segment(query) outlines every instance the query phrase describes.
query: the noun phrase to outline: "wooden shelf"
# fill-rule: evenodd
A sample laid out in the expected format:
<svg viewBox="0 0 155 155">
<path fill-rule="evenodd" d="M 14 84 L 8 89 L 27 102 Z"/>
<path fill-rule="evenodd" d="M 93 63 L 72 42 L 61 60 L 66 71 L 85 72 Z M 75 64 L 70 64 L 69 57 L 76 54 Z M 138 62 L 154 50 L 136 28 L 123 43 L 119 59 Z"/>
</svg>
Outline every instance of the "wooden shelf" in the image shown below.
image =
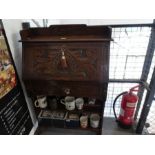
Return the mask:
<svg viewBox="0 0 155 155">
<path fill-rule="evenodd" d="M 64 127 L 64 128 L 69 129 L 82 130 L 88 130 L 96 132 L 99 132 L 103 129 L 99 128 L 94 128 L 90 127 L 84 128 L 79 127 L 75 128 L 68 127 Z"/>
<path fill-rule="evenodd" d="M 97 134 L 101 134 L 102 133 L 102 129 L 100 128 L 93 128 L 89 127 L 84 129 L 85 128 L 79 128 L 81 127 L 77 128 L 73 128 L 63 127 L 56 127 L 52 126 L 52 128 L 66 129 L 70 130 L 68 129 L 74 130 L 78 130 L 91 131 Z M 40 126 L 35 133 L 36 136 L 40 131 L 46 131 L 47 127 L 48 126 Z"/>
<path fill-rule="evenodd" d="M 89 104 L 84 104 L 83 109 L 79 110 L 76 108 L 75 109 L 70 111 L 66 109 L 64 109 L 66 108 L 62 106 L 55 110 L 50 110 L 49 108 L 43 109 L 42 110 L 57 111 L 61 111 L 75 113 L 92 112 L 90 113 L 94 112 L 95 114 L 95 112 L 100 114 L 101 112 L 102 114 L 102 105 L 100 104 L 93 104 L 95 105 L 91 104 L 93 105 Z M 41 108 L 38 108 L 39 113 L 41 111 L 39 109 Z"/>
<path fill-rule="evenodd" d="M 95 128 L 89 127 L 85 128 L 77 127 L 78 128 L 72 127 L 66 127 L 68 126 L 60 127 L 52 126 L 52 128 L 56 128 L 65 129 L 80 130 L 82 130 L 89 131 L 87 130 L 95 132 L 99 134 L 100 134 L 102 130 L 102 128 L 98 127 L 100 128 Z M 48 126 L 40 126 L 40 128 L 45 128 Z"/>
<path fill-rule="evenodd" d="M 68 127 L 64 121 L 64 125 L 60 127 L 61 126 L 55 126 L 55 125 L 51 127 L 58 128 L 70 129 L 77 130 L 87 130 L 95 132 L 98 134 L 100 134 L 102 130 L 102 120 L 103 122 L 102 118 L 102 116 L 100 122 L 100 123 L 98 128 L 93 128 L 90 126 L 90 122 L 88 119 L 88 127 L 86 128 L 81 128 L 80 125 L 80 123 L 78 127 Z M 47 117 L 40 117 L 40 120 L 44 125 L 40 125 L 40 127 L 45 126 L 45 124 L 43 123 L 45 119 L 46 122 L 46 120 L 50 121 L 50 118 L 49 117 L 45 118 Z M 72 111 L 70 112 L 77 112 L 76 110 Z M 101 115 L 103 114 L 101 113 L 95 112 L 97 113 Z M 69 112 L 70 111 L 65 110 L 65 111 Z M 77 111 L 79 112 L 83 112 L 81 111 Z M 52 121 L 52 118 L 51 119 Z"/>
<path fill-rule="evenodd" d="M 61 38 L 46 38 L 43 40 L 44 39 L 34 38 L 30 39 L 32 38 L 25 40 L 19 40 L 19 42 L 23 42 L 36 43 L 50 43 L 54 42 L 52 43 L 57 42 L 89 42 L 87 41 L 91 42 L 95 42 L 93 41 L 97 42 L 112 41 L 111 39 L 96 38 L 91 39 L 90 37 L 90 39 L 80 38 L 71 38 L 63 39 L 63 37 L 59 37 Z"/>
<path fill-rule="evenodd" d="M 80 110 L 76 109 L 72 110 L 69 111 L 69 110 L 62 108 L 64 109 L 56 109 L 56 111 L 62 111 L 72 113 L 76 113 L 81 114 L 85 112 L 96 113 L 102 114 L 100 113 L 102 113 L 102 109 L 95 109 L 96 108 L 94 107 L 98 108 L 102 108 L 102 106 L 98 105 L 96 106 L 90 106 L 92 107 L 87 106 L 84 106 L 84 108 Z M 94 109 L 90 109 L 91 107 L 94 108 Z M 47 109 L 45 110 L 49 110 L 51 109 Z M 87 110 L 88 107 L 90 108 L 88 109 Z M 54 109 L 53 111 L 55 111 Z"/>
</svg>

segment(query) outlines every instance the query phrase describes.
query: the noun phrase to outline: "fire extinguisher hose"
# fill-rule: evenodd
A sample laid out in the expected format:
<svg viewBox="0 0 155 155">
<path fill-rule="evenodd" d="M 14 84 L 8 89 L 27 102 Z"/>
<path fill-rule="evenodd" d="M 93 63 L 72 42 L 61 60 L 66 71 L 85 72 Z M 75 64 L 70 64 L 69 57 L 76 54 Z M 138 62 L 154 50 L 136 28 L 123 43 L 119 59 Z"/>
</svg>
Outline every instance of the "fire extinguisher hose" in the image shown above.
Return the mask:
<svg viewBox="0 0 155 155">
<path fill-rule="evenodd" d="M 116 114 L 115 107 L 117 99 L 121 96 L 129 92 L 126 91 L 124 92 L 123 92 L 117 96 L 116 97 L 113 103 L 113 110 L 116 121 L 117 122 L 118 122 L 118 118 Z"/>
</svg>

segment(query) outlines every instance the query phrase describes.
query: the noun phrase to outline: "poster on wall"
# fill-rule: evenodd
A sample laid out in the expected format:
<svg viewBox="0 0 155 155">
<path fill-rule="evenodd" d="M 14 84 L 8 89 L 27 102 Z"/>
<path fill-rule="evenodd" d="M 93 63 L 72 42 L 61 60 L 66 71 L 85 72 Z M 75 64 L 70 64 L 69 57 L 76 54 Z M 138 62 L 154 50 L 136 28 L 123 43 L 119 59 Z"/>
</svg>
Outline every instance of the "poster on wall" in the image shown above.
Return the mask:
<svg viewBox="0 0 155 155">
<path fill-rule="evenodd" d="M 29 134 L 31 130 L 33 125 L 32 122 L 27 105 L 19 79 L 16 70 L 15 65 L 13 60 L 5 33 L 2 22 L 0 19 L 0 134 L 3 135 L 22 135 Z"/>
</svg>

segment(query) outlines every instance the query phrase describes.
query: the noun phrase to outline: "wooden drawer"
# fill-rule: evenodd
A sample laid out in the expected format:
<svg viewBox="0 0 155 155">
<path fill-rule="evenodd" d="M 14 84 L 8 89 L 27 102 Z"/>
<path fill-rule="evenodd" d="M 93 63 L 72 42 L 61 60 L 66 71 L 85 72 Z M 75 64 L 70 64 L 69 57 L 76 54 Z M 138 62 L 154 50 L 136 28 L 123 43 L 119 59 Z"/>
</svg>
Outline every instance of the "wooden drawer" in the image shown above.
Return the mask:
<svg viewBox="0 0 155 155">
<path fill-rule="evenodd" d="M 29 79 L 48 80 L 52 80 L 75 81 L 90 81 L 107 82 L 108 80 L 108 72 L 109 56 L 107 51 L 108 51 L 109 44 L 107 43 L 29 43 L 25 44 L 23 48 L 23 75 L 24 79 L 28 80 Z M 66 59 L 67 64 L 67 68 L 63 69 L 61 65 L 62 50 L 64 52 Z"/>
<path fill-rule="evenodd" d="M 67 82 L 59 81 L 61 82 L 55 81 L 25 81 L 26 87 L 28 89 L 28 93 L 29 92 L 36 96 L 37 95 L 48 95 L 65 96 L 69 95 L 79 97 L 92 97 L 102 99 L 106 99 L 107 91 L 107 84 L 100 85 L 93 83 L 74 82 Z"/>
</svg>

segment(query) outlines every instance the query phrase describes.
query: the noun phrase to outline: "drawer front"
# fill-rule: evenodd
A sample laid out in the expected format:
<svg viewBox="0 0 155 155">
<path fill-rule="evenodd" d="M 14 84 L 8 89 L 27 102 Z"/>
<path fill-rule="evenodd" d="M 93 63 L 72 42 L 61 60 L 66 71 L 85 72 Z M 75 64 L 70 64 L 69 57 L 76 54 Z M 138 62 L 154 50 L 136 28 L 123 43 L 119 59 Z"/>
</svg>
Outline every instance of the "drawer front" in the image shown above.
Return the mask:
<svg viewBox="0 0 155 155">
<path fill-rule="evenodd" d="M 24 54 L 23 55 L 23 74 L 25 79 L 32 79 L 49 80 L 53 80 L 76 81 L 97 81 L 104 82 L 108 80 L 109 53 L 108 50 L 109 44 L 105 43 L 90 43 L 92 44 L 86 43 L 76 43 L 56 44 L 44 43 L 36 44 L 38 43 L 29 44 L 23 47 Z"/>
<path fill-rule="evenodd" d="M 106 98 L 107 84 L 103 84 L 102 86 L 97 84 L 88 83 L 72 82 L 60 82 L 42 81 L 25 81 L 26 88 L 28 89 L 28 93 L 29 92 L 36 96 L 37 95 L 48 95 L 65 96 L 69 95 L 79 97 L 89 97 L 100 98 L 105 99 Z"/>
</svg>

